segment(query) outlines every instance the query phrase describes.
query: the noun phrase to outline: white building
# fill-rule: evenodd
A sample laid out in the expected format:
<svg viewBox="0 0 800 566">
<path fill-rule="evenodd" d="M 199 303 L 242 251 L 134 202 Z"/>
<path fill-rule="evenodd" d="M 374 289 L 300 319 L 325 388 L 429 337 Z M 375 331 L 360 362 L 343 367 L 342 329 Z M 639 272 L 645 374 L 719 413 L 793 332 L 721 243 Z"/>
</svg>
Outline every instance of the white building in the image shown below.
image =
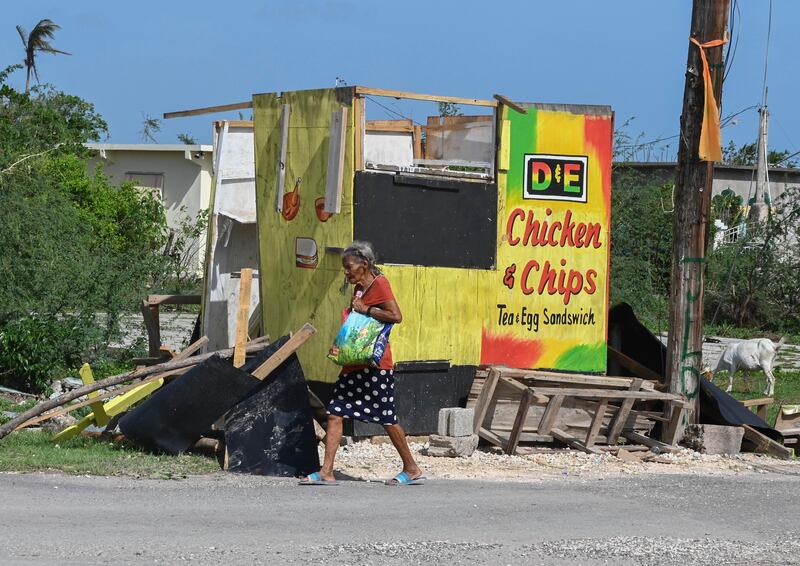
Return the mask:
<svg viewBox="0 0 800 566">
<path fill-rule="evenodd" d="M 89 143 L 85 146 L 97 153 L 88 162 L 88 169 L 91 174 L 98 165 L 102 165 L 106 174 L 117 183 L 131 181 L 144 190 L 152 191 L 164 204 L 168 227 L 177 231 L 185 218 L 195 219 L 199 212 L 208 208 L 211 194 L 213 159 L 213 147 L 208 145 L 158 144 L 117 144 Z M 197 252 L 195 263 L 199 269 L 202 258 L 205 240 L 204 234 L 195 244 Z"/>
</svg>

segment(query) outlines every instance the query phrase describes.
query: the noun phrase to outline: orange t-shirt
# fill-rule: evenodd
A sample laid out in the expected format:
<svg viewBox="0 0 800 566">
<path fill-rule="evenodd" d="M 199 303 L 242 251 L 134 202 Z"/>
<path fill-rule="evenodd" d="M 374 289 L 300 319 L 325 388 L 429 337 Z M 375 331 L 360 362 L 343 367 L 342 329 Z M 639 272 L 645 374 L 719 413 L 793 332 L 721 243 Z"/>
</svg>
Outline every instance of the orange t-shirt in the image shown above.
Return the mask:
<svg viewBox="0 0 800 566">
<path fill-rule="evenodd" d="M 372 283 L 361 296 L 361 300 L 368 306 L 379 306 L 393 300 L 396 300 L 388 280 L 385 276 L 380 275 L 376 277 Z M 378 367 L 380 369 L 392 370 L 394 367 L 390 344 L 387 343 L 386 349 Z M 342 372 L 345 373 L 366 368 L 367 366 L 344 366 Z M 354 298 L 363 292 L 360 284 L 357 284 L 354 290 Z"/>
</svg>

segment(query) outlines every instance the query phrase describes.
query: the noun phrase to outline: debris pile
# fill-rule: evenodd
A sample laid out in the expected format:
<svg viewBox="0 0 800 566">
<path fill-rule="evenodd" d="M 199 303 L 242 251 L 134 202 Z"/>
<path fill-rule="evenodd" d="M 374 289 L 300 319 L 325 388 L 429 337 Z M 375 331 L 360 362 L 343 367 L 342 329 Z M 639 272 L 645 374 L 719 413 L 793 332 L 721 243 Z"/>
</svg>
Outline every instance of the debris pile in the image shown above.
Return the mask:
<svg viewBox="0 0 800 566">
<path fill-rule="evenodd" d="M 0 438 L 17 429 L 63 418 L 79 407 L 91 406 L 91 413 L 60 432 L 55 438 L 64 438 L 80 432 L 90 425 L 104 426 L 109 433 L 118 430 L 130 441 L 154 452 L 172 454 L 186 452 L 196 445 L 205 451 L 219 452 L 223 467 L 230 470 L 273 475 L 303 475 L 319 469 L 314 428 L 306 383 L 295 352 L 317 331 L 308 323 L 293 335 L 284 337 L 271 345 L 266 338 L 239 344 L 236 348 L 193 356 L 208 341 L 204 336 L 170 360 L 94 382 L 87 365 L 82 372 L 82 384 L 15 416 L 0 427 Z M 223 418 L 226 423 L 224 436 L 214 432 L 214 427 Z M 227 358 L 235 357 L 238 349 L 241 353 L 239 368 Z M 245 353 L 258 354 L 246 361 Z"/>
</svg>

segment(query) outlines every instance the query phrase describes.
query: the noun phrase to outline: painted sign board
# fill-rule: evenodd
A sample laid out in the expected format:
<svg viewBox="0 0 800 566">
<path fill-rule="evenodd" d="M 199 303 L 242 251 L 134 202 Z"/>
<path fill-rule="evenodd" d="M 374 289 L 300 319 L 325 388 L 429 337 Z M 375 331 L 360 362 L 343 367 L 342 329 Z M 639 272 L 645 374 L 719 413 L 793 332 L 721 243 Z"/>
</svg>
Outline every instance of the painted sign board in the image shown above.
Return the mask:
<svg viewBox="0 0 800 566">
<path fill-rule="evenodd" d="M 527 115 L 508 109 L 502 126 L 510 129 L 510 134 L 502 137 L 508 140 L 508 170 L 499 175 L 499 189 L 502 202 L 499 208 L 498 262 L 494 285 L 496 301 L 484 307 L 480 362 L 573 371 L 604 372 L 606 366 L 612 115 L 607 107 L 579 107 L 544 105 L 529 105 Z"/>
</svg>

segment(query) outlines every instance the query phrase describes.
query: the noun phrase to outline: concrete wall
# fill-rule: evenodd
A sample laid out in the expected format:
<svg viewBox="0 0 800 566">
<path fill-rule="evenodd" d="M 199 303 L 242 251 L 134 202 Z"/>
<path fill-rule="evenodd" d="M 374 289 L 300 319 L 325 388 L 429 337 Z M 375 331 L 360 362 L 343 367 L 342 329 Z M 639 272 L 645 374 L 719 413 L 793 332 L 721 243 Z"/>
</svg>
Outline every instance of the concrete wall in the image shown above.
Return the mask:
<svg viewBox="0 0 800 566">
<path fill-rule="evenodd" d="M 714 180 L 712 188 L 712 195 L 716 196 L 728 188 L 741 198 L 746 205 L 749 199 L 755 195 L 755 176 L 753 167 L 745 166 L 717 165 L 715 169 Z M 631 162 L 627 163 L 615 163 L 616 172 L 623 167 L 628 167 L 642 174 L 644 180 L 648 183 L 659 184 L 674 181 L 676 164 L 672 162 Z M 773 201 L 789 187 L 800 186 L 800 169 L 784 168 L 771 168 L 769 172 L 771 197 Z"/>
<path fill-rule="evenodd" d="M 116 184 L 124 182 L 128 173 L 140 173 L 163 174 L 163 181 L 161 196 L 166 212 L 168 227 L 178 230 L 182 219 L 187 216 L 194 219 L 200 211 L 208 208 L 211 190 L 213 157 L 211 146 L 202 145 L 128 144 L 86 144 L 91 149 L 96 150 L 95 156 L 90 159 L 87 166 L 88 172 L 93 172 L 100 164 Z M 195 244 L 200 252 L 197 256 L 197 267 L 201 265 L 205 239 L 204 235 Z"/>
</svg>

